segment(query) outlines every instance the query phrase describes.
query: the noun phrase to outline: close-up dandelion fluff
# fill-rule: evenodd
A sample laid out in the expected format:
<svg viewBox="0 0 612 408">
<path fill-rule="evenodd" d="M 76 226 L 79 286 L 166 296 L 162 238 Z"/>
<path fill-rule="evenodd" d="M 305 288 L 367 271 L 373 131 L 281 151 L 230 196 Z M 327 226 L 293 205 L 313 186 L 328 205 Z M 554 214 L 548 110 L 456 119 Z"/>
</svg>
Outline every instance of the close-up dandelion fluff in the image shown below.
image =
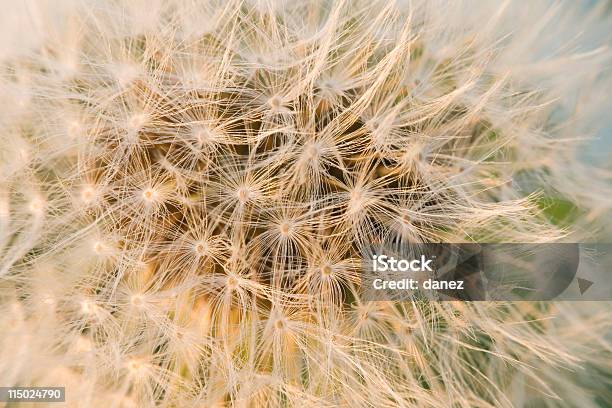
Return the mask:
<svg viewBox="0 0 612 408">
<path fill-rule="evenodd" d="M 612 78 L 612 3 L 607 1 L 273 0 L 2 0 L 0 28 L 0 387 L 64 387 L 65 402 L 9 403 L 5 406 L 130 407 L 453 407 L 612 407 L 612 309 L 607 301 L 482 301 L 413 299 L 374 301 L 364 295 L 363 261 L 375 243 L 425 244 L 430 243 L 606 243 L 612 238 L 611 102 Z"/>
</svg>

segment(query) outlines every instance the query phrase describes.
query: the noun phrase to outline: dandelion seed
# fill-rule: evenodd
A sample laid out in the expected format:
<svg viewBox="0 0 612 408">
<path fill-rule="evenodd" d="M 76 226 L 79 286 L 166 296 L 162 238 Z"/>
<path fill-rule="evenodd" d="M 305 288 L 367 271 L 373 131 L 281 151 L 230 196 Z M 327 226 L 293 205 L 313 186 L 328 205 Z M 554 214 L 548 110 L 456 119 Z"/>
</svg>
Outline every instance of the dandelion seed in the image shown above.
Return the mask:
<svg viewBox="0 0 612 408">
<path fill-rule="evenodd" d="M 161 196 L 159 191 L 153 188 L 147 188 L 142 191 L 142 197 L 145 203 L 150 204 L 156 203 L 161 201 Z"/>
<path fill-rule="evenodd" d="M 97 194 L 96 195 L 96 191 L 93 187 L 89 186 L 85 186 L 81 191 L 81 199 L 84 203 L 88 204 L 94 201 Z"/>
<path fill-rule="evenodd" d="M 114 67 L 113 72 L 117 82 L 121 88 L 125 88 L 132 84 L 135 80 L 141 76 L 141 70 L 139 66 L 134 64 L 120 64 Z"/>
<path fill-rule="evenodd" d="M 17 98 L 17 106 L 19 106 L 21 108 L 25 108 L 30 104 L 31 98 L 29 94 L 25 92 L 22 92 Z"/>
<path fill-rule="evenodd" d="M 87 315 L 91 315 L 96 313 L 98 307 L 93 303 L 89 300 L 84 300 L 80 302 L 80 310 L 82 314 Z"/>
<path fill-rule="evenodd" d="M 282 235 L 286 237 L 291 235 L 291 233 L 293 229 L 293 227 L 290 222 L 284 221 L 286 222 L 282 222 L 279 226 L 279 230 L 281 234 Z"/>
<path fill-rule="evenodd" d="M 240 203 L 242 204 L 246 204 L 249 200 L 251 196 L 251 192 L 249 188 L 247 187 L 240 187 L 237 192 L 237 197 Z"/>
<path fill-rule="evenodd" d="M 74 139 L 78 137 L 82 134 L 83 130 L 83 126 L 80 122 L 76 121 L 72 121 L 67 124 L 67 133 L 69 137 Z"/>
<path fill-rule="evenodd" d="M 286 325 L 285 321 L 281 319 L 279 319 L 274 322 L 274 328 L 277 330 L 282 331 L 284 328 L 285 330 Z"/>
<path fill-rule="evenodd" d="M 193 130 L 193 134 L 199 146 L 204 146 L 208 144 L 213 141 L 214 141 L 214 139 L 213 135 L 209 129 L 203 128 L 198 128 Z"/>
<path fill-rule="evenodd" d="M 208 253 L 209 249 L 208 243 L 200 241 L 195 244 L 194 249 L 197 255 L 200 256 L 204 256 Z"/>
<path fill-rule="evenodd" d="M 328 265 L 325 265 L 321 267 L 321 274 L 323 277 L 327 277 L 331 275 L 332 275 L 333 271 L 332 267 Z"/>
<path fill-rule="evenodd" d="M 52 307 L 56 305 L 56 301 L 54 297 L 50 294 L 42 294 L 40 300 L 41 302 L 46 305 Z"/>
<path fill-rule="evenodd" d="M 272 96 L 268 101 L 268 103 L 272 111 L 280 111 L 283 105 L 283 102 L 281 98 L 277 96 Z"/>
<path fill-rule="evenodd" d="M 103 242 L 99 241 L 95 241 L 93 244 L 93 250 L 97 255 L 101 255 L 105 253 L 107 251 L 108 247 Z"/>
<path fill-rule="evenodd" d="M 10 208 L 8 198 L 7 198 L 0 193 L 0 217 L 4 218 L 8 218 L 10 214 Z"/>
<path fill-rule="evenodd" d="M 138 113 L 133 115 L 128 119 L 128 129 L 133 132 L 141 130 L 148 120 L 148 116 L 146 114 L 142 113 Z"/>
<path fill-rule="evenodd" d="M 23 147 L 17 150 L 19 160 L 24 164 L 31 162 L 31 155 L 30 151 L 28 147 Z"/>
<path fill-rule="evenodd" d="M 349 197 L 348 210 L 350 214 L 358 213 L 364 209 L 366 202 L 365 198 L 363 194 L 362 188 L 357 186 L 350 192 Z"/>
<path fill-rule="evenodd" d="M 145 299 L 143 295 L 137 294 L 131 297 L 130 301 L 132 305 L 133 306 L 140 309 L 141 307 L 142 309 L 145 305 Z"/>
<path fill-rule="evenodd" d="M 44 199 L 40 198 L 35 198 L 30 201 L 28 207 L 30 211 L 32 214 L 39 216 L 43 214 L 46 206 L 46 202 Z"/>
<path fill-rule="evenodd" d="M 233 276 L 229 276 L 227 279 L 227 286 L 230 290 L 234 290 L 238 288 L 239 284 L 239 280 L 235 277 Z"/>
<path fill-rule="evenodd" d="M 82 335 L 81 335 L 76 339 L 75 344 L 75 349 L 80 353 L 87 353 L 91 352 L 94 348 L 94 346 L 91 340 L 90 340 L 86 337 Z"/>
<path fill-rule="evenodd" d="M 147 364 L 140 359 L 136 358 L 130 358 L 126 361 L 125 365 L 127 369 L 130 373 L 132 375 L 140 375 L 147 371 Z"/>
</svg>

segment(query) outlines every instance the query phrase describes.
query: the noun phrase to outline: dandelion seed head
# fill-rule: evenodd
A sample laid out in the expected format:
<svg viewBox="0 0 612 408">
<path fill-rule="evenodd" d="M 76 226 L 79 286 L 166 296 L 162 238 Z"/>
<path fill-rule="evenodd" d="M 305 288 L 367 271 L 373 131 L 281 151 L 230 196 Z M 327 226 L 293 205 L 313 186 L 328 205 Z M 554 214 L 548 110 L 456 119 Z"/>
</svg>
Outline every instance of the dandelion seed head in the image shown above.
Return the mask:
<svg viewBox="0 0 612 408">
<path fill-rule="evenodd" d="M 9 101 L 0 114 L 0 306 L 0 331 L 15 333 L 0 342 L 0 371 L 24 386 L 46 384 L 56 376 L 66 383 L 68 404 L 110 405 L 117 406 L 411 406 L 418 402 L 431 407 L 554 404 L 591 407 L 595 393 L 575 386 L 574 374 L 586 367 L 595 384 L 610 367 L 592 356 L 607 354 L 605 305 L 590 305 L 596 318 L 584 319 L 585 309 L 558 304 L 414 301 L 368 302 L 362 274 L 364 255 L 378 242 L 554 242 L 585 231 L 609 229 L 609 172 L 576 159 L 582 148 L 576 139 L 588 134 L 607 115 L 610 55 L 602 35 L 610 23 L 600 7 L 588 11 L 572 4 L 423 1 L 245 1 L 109 1 L 86 10 L 80 2 L 31 3 L 18 36 L 3 35 L 1 88 Z M 586 213 L 569 226 L 550 221 L 532 192 L 543 196 L 562 195 Z M 525 177 L 530 183 L 507 183 Z"/>
</svg>

